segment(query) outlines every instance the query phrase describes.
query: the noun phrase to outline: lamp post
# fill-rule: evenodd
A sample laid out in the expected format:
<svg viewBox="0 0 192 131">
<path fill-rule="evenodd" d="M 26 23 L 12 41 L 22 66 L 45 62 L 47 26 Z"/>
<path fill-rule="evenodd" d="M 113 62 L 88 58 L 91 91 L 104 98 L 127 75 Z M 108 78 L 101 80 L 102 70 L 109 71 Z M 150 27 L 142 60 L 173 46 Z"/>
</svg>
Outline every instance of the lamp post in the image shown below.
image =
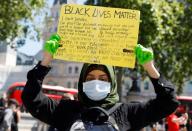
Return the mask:
<svg viewBox="0 0 192 131">
<path fill-rule="evenodd" d="M 140 92 L 141 91 L 140 86 L 141 86 L 140 75 L 137 70 L 137 68 L 136 68 L 132 70 L 130 75 L 132 76 L 130 76 L 132 80 L 132 85 L 130 89 L 130 92 Z"/>
</svg>

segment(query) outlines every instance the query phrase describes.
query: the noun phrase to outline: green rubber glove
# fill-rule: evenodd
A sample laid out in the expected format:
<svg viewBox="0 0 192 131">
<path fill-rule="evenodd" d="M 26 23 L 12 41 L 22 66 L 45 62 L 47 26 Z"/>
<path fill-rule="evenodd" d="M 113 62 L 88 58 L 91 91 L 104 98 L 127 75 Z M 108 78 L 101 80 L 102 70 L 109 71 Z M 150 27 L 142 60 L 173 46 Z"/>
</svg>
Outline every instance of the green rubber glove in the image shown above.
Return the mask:
<svg viewBox="0 0 192 131">
<path fill-rule="evenodd" d="M 44 51 L 46 51 L 50 53 L 52 55 L 54 55 L 59 47 L 59 42 L 61 38 L 60 37 L 58 34 L 56 34 L 52 35 L 49 39 L 49 40 L 46 41 L 44 45 Z"/>
<path fill-rule="evenodd" d="M 136 58 L 138 59 L 139 64 L 143 65 L 144 64 L 152 60 L 153 60 L 154 56 L 152 50 L 146 48 L 139 44 L 138 43 L 135 49 Z"/>
</svg>

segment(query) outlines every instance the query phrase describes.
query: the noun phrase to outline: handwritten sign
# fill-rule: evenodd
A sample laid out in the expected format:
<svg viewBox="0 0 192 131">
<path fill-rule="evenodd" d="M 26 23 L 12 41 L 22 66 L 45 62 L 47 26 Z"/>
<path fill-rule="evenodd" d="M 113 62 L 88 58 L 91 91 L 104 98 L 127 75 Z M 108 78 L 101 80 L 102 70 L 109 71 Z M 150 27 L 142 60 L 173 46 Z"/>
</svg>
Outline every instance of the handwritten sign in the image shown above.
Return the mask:
<svg viewBox="0 0 192 131">
<path fill-rule="evenodd" d="M 79 5 L 63 5 L 61 9 L 60 16 L 57 33 L 61 36 L 61 41 L 62 47 L 60 47 L 54 57 L 55 59 L 59 59 L 71 61 L 83 62 L 99 64 L 106 64 L 110 65 L 134 68 L 135 64 L 135 59 L 134 48 L 137 43 L 139 26 L 140 16 L 140 12 L 136 10 L 125 9 L 104 7 L 93 6 Z"/>
</svg>

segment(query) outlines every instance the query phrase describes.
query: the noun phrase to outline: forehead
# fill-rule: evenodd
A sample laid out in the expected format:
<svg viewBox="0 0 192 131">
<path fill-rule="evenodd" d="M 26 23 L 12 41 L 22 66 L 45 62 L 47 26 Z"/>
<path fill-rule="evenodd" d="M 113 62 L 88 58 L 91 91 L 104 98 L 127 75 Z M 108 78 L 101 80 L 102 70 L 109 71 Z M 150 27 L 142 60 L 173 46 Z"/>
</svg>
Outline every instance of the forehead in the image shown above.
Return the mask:
<svg viewBox="0 0 192 131">
<path fill-rule="evenodd" d="M 94 70 L 90 71 L 87 75 L 88 76 L 95 76 L 96 75 L 107 76 L 107 73 L 101 70 Z"/>
<path fill-rule="evenodd" d="M 104 65 L 92 64 L 87 67 L 87 72 L 89 72 L 93 70 L 100 70 L 105 71 L 106 69 L 106 67 Z"/>
<path fill-rule="evenodd" d="M 112 80 L 111 79 L 109 69 L 106 67 L 108 66 L 96 64 L 92 64 L 88 66 L 86 70 L 83 71 L 85 71 L 84 74 L 85 72 L 83 79 L 84 77 L 83 82 L 84 80 L 89 78 L 90 79 L 101 79 L 99 78 L 104 79 Z"/>
</svg>

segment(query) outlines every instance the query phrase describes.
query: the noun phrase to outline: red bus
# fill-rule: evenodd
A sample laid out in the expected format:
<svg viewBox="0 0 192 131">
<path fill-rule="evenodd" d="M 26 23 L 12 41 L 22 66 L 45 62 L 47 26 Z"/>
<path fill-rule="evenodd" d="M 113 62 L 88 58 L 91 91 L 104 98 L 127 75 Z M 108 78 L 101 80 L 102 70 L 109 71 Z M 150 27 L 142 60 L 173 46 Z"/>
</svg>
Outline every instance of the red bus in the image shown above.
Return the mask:
<svg viewBox="0 0 192 131">
<path fill-rule="evenodd" d="M 177 96 L 177 99 L 180 101 L 181 105 L 181 112 L 185 112 L 188 111 L 191 115 L 192 111 L 192 96 Z"/>
<path fill-rule="evenodd" d="M 74 95 L 72 96 L 77 96 L 78 91 L 77 90 L 77 89 L 66 88 L 61 86 L 55 86 L 47 85 L 43 85 L 42 88 L 43 93 L 50 98 L 52 98 L 56 100 L 59 100 L 65 96 L 63 95 L 68 93 Z M 23 107 L 23 103 L 21 97 L 21 95 L 26 83 L 24 82 L 17 82 L 13 83 L 9 88 L 8 86 L 7 95 L 8 100 L 9 98 L 13 98 L 17 100 L 18 101 L 20 106 L 21 106 L 22 109 Z"/>
</svg>

